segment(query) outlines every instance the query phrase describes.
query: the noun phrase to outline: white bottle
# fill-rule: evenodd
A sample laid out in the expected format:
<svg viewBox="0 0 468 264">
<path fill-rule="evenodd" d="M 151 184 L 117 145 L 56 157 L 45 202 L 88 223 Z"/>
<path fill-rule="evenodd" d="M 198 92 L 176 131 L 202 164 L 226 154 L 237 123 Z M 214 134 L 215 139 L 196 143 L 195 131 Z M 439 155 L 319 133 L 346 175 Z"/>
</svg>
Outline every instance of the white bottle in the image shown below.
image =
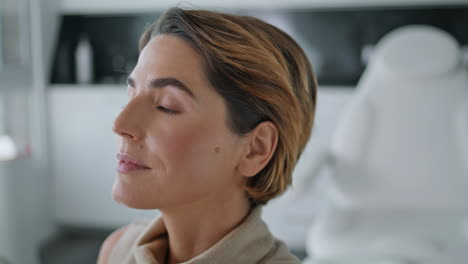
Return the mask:
<svg viewBox="0 0 468 264">
<path fill-rule="evenodd" d="M 81 84 L 86 83 L 91 83 L 93 80 L 93 71 L 94 73 L 93 64 L 93 53 L 91 45 L 88 38 L 85 35 L 81 36 L 76 48 L 75 53 L 75 61 L 76 81 Z"/>
</svg>

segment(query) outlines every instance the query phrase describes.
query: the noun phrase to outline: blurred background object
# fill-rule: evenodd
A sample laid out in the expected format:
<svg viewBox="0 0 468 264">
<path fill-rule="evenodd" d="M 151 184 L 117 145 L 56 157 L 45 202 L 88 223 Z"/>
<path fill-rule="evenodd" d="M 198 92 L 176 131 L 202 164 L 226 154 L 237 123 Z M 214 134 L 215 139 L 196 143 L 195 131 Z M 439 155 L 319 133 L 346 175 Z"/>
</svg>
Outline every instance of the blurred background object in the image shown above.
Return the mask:
<svg viewBox="0 0 468 264">
<path fill-rule="evenodd" d="M 329 148 L 324 153 L 325 157 L 314 168 L 329 166 L 332 171 L 327 184 L 322 186 L 327 192 L 326 210 L 319 214 L 309 232 L 307 246 L 310 264 L 337 263 L 462 263 L 467 259 L 468 238 L 463 231 L 468 211 L 468 126 L 468 70 L 463 64 L 458 43 L 452 36 L 437 28 L 424 25 L 413 25 L 398 28 L 389 33 L 380 40 L 366 70 L 361 78 L 345 112 L 341 117 Z M 312 170 L 307 177 L 317 177 L 320 173 Z"/>
<path fill-rule="evenodd" d="M 115 203 L 111 198 L 111 189 L 114 177 L 116 141 L 111 129 L 113 120 L 126 100 L 125 79 L 136 63 L 138 56 L 138 39 L 146 24 L 153 22 L 165 9 L 181 2 L 169 0 L 0 0 L 0 135 L 9 136 L 17 147 L 27 154 L 18 159 L 0 162 L 0 262 L 24 264 L 52 263 L 95 263 L 99 248 L 104 238 L 116 228 L 140 217 L 153 218 L 159 212 L 129 209 Z M 311 175 L 323 159 L 323 153 L 328 153 L 337 127 L 351 111 L 359 92 L 360 82 L 367 67 L 377 55 L 379 41 L 391 31 L 406 25 L 428 25 L 442 30 L 454 38 L 461 47 L 457 58 L 468 66 L 468 0 L 351 0 L 228 1 L 194 0 L 180 4 L 185 7 L 206 8 L 237 14 L 252 15 L 268 21 L 292 35 L 305 50 L 314 67 L 319 83 L 317 113 L 312 137 L 295 170 L 293 186 L 283 197 L 271 201 L 264 210 L 264 217 L 274 234 L 285 241 L 295 254 L 301 258 L 319 251 L 314 247 L 308 232 L 321 224 L 330 207 L 329 188 L 334 171 L 326 167 L 319 173 Z M 340 228 L 355 227 L 347 221 L 356 221 L 369 228 L 373 225 L 352 214 L 344 214 L 343 218 L 332 217 L 341 223 Z M 389 86 L 383 95 L 403 103 L 410 97 L 397 98 L 399 87 Z M 439 100 L 423 98 L 428 112 L 440 109 Z M 391 164 L 392 155 L 384 155 L 384 162 L 396 168 L 402 164 Z M 420 149 L 431 153 L 440 142 Z M 451 165 L 441 165 L 440 171 L 451 171 Z M 419 104 L 412 105 L 408 100 L 410 110 L 418 111 Z M 438 89 L 442 96 L 453 96 L 443 89 Z M 403 247 L 409 241 L 394 240 Z M 392 190 L 399 190 L 405 186 L 395 185 Z M 368 178 L 362 177 L 357 183 L 366 182 Z M 424 116 L 424 120 L 436 119 L 432 116 Z M 424 243 L 416 250 L 425 251 Z M 466 232 L 466 220 L 464 226 L 459 232 Z M 370 132 L 363 128 L 361 136 Z M 399 115 L 393 119 L 404 121 Z M 332 253 L 339 250 L 330 246 Z M 352 174 L 354 180 L 361 176 Z M 420 181 L 426 175 L 418 175 Z M 309 180 L 315 184 L 304 184 Z M 388 247 L 383 243 L 380 248 Z"/>
</svg>

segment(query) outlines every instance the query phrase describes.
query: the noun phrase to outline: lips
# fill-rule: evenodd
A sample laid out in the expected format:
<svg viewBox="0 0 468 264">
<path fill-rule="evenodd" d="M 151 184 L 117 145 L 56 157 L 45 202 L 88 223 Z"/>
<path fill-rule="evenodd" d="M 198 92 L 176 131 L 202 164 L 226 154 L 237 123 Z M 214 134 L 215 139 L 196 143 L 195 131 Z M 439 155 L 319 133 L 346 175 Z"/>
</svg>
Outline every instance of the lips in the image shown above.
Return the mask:
<svg viewBox="0 0 468 264">
<path fill-rule="evenodd" d="M 129 172 L 137 170 L 144 170 L 151 169 L 135 158 L 134 158 L 127 154 L 123 153 L 117 153 L 117 158 L 119 161 L 117 169 L 120 172 Z"/>
</svg>

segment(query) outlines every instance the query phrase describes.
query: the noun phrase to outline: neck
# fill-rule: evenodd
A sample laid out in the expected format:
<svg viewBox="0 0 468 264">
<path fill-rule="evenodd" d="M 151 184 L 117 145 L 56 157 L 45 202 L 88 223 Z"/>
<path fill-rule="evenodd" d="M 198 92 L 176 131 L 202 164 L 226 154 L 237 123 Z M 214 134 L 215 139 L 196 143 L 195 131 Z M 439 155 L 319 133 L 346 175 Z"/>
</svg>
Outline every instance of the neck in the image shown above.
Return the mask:
<svg viewBox="0 0 468 264">
<path fill-rule="evenodd" d="M 163 219 L 168 233 L 169 241 L 169 249 L 168 264 L 183 262 L 187 261 L 199 255 L 208 249 L 243 222 L 249 211 L 250 207 L 249 202 L 243 192 L 239 192 L 234 195 L 224 195 L 224 198 L 214 197 L 208 200 L 202 201 L 179 208 L 168 210 L 161 210 Z"/>
</svg>

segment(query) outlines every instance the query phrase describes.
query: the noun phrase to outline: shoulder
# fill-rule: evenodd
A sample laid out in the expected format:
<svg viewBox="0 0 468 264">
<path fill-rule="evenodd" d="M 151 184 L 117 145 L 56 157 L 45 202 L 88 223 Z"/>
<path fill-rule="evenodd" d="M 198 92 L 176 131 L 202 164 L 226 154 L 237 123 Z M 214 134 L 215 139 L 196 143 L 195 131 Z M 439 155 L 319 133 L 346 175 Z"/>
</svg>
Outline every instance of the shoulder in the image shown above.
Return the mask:
<svg viewBox="0 0 468 264">
<path fill-rule="evenodd" d="M 129 250 L 133 246 L 141 232 L 146 228 L 150 220 L 142 218 L 133 220 L 130 224 L 124 226 L 116 230 L 109 235 L 102 244 L 100 250 L 98 258 L 97 264 L 107 264 L 111 261 L 113 257 L 122 258 L 129 253 L 125 250 Z M 119 252 L 114 252 L 117 247 L 119 248 Z"/>
<path fill-rule="evenodd" d="M 97 264 L 107 264 L 108 262 L 109 256 L 112 250 L 116 244 L 123 235 L 127 230 L 129 225 L 126 225 L 116 230 L 109 235 L 105 240 L 101 246 L 98 258 Z"/>
</svg>

